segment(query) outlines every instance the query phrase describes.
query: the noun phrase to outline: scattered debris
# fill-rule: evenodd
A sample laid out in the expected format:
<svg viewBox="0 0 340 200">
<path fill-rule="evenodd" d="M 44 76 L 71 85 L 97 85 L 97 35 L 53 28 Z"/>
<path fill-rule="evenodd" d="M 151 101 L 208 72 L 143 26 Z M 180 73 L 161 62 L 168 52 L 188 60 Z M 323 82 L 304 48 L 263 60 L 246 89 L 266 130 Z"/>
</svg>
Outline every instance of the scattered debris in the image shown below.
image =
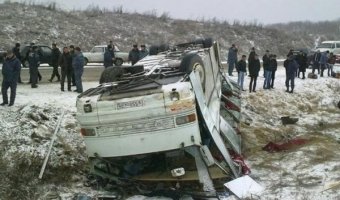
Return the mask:
<svg viewBox="0 0 340 200">
<path fill-rule="evenodd" d="M 52 149 L 53 148 L 53 144 L 56 139 L 56 134 L 58 133 L 60 126 L 62 118 L 63 120 L 64 114 L 65 112 L 63 111 L 57 123 L 53 136 L 52 141 L 51 141 L 49 149 L 44 161 L 44 162 L 39 175 L 39 179 L 42 179 L 42 177 L 44 173 L 46 166 L 47 163 Z"/>
<path fill-rule="evenodd" d="M 251 198 L 251 199 L 255 196 L 257 196 L 261 194 L 264 189 L 264 188 L 247 175 L 246 176 L 240 177 L 224 184 L 229 190 L 239 198 L 242 199 L 247 198 Z"/>
<path fill-rule="evenodd" d="M 241 168 L 242 169 L 242 173 L 243 175 L 247 175 L 251 173 L 251 170 L 250 169 L 246 164 L 243 157 L 235 152 L 231 150 L 229 150 L 230 155 L 234 162 L 238 164 Z"/>
<path fill-rule="evenodd" d="M 286 117 L 281 117 L 282 123 L 283 125 L 292 124 L 296 124 L 294 123 L 298 122 L 299 119 L 297 118 L 292 118 L 289 116 L 284 116 Z"/>
<path fill-rule="evenodd" d="M 334 182 L 326 184 L 323 190 L 322 191 L 322 192 L 327 190 L 339 188 L 340 186 L 340 181 L 336 181 L 338 182 Z"/>
<path fill-rule="evenodd" d="M 304 144 L 309 140 L 305 139 L 293 139 L 283 143 L 279 144 L 279 143 L 270 142 L 265 146 L 262 149 L 269 152 L 276 152 L 288 150 L 293 148 L 297 146 L 299 146 Z"/>
</svg>

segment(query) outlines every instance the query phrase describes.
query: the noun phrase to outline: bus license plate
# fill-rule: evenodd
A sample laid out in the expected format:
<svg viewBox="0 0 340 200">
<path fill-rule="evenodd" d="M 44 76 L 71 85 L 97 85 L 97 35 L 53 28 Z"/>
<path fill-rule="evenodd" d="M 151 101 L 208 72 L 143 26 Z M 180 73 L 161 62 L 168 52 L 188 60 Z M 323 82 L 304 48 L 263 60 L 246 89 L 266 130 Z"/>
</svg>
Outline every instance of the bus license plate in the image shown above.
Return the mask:
<svg viewBox="0 0 340 200">
<path fill-rule="evenodd" d="M 139 107 L 143 107 L 145 103 L 144 100 L 133 100 L 135 101 L 122 102 L 118 102 L 117 105 L 117 110 L 130 108 Z"/>
</svg>

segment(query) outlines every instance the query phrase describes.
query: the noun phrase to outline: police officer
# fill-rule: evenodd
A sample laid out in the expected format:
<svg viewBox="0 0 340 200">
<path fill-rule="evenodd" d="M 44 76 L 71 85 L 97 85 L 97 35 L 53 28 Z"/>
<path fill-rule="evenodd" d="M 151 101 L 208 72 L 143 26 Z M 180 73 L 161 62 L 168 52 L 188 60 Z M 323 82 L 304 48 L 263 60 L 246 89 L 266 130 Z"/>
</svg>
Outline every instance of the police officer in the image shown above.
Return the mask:
<svg viewBox="0 0 340 200">
<path fill-rule="evenodd" d="M 61 86 L 61 91 L 64 91 L 64 86 L 65 78 L 67 78 L 67 85 L 68 91 L 71 91 L 71 85 L 72 69 L 72 56 L 70 55 L 68 47 L 65 47 L 64 46 L 62 55 L 61 55 L 59 60 L 59 64 L 61 68 L 61 82 L 60 80 Z"/>
<path fill-rule="evenodd" d="M 29 54 L 28 58 L 29 66 L 30 76 L 31 88 L 37 88 L 38 76 L 38 68 L 40 64 L 40 57 L 38 51 L 38 47 L 33 45 L 32 50 Z"/>
<path fill-rule="evenodd" d="M 18 60 L 21 62 L 20 46 L 20 43 L 16 43 L 15 46 L 16 47 L 13 47 L 12 51 Z M 22 83 L 21 77 L 19 72 L 18 81 L 18 83 Z"/>
<path fill-rule="evenodd" d="M 75 77 L 76 86 L 76 90 L 74 90 L 75 92 L 82 93 L 83 91 L 82 80 L 82 76 L 84 68 L 84 58 L 82 53 L 80 47 L 76 47 L 75 50 L 75 54 L 72 60 L 72 65 Z"/>
<path fill-rule="evenodd" d="M 104 54 L 104 66 L 105 68 L 113 66 L 113 50 L 111 45 L 108 45 L 106 50 Z"/>
<path fill-rule="evenodd" d="M 53 66 L 53 70 L 50 80 L 49 78 L 49 82 L 52 82 L 55 76 L 57 77 L 57 81 L 60 81 L 60 76 L 58 70 L 58 62 L 60 54 L 61 54 L 55 43 L 53 43 L 52 46 L 51 62 L 52 68 Z"/>
<path fill-rule="evenodd" d="M 141 45 L 140 54 L 140 58 L 138 59 L 143 59 L 145 57 L 149 54 L 148 50 L 147 50 L 145 45 L 143 45 L 145 44 Z"/>
<path fill-rule="evenodd" d="M 9 106 L 13 106 L 15 100 L 17 83 L 21 68 L 21 62 L 17 59 L 12 50 L 8 50 L 6 56 L 5 60 L 3 64 L 2 71 L 3 78 L 1 92 L 2 90 L 3 103 L 0 104 L 2 106 L 8 104 L 8 98 L 7 91 L 9 87 L 11 90 Z"/>
<path fill-rule="evenodd" d="M 130 50 L 128 58 L 130 62 L 131 60 L 132 65 L 133 65 L 138 62 L 138 61 L 140 57 L 140 52 L 138 48 L 138 45 L 136 44 L 134 44 L 132 50 Z"/>
</svg>

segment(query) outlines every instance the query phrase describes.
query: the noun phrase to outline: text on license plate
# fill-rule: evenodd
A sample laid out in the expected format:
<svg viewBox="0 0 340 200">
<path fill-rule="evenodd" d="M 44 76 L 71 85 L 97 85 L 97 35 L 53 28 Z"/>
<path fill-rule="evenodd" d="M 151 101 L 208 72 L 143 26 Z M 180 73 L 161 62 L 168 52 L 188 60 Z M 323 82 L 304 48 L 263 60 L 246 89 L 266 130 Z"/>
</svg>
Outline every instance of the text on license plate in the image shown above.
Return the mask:
<svg viewBox="0 0 340 200">
<path fill-rule="evenodd" d="M 144 100 L 133 100 L 135 101 L 122 102 L 118 102 L 117 105 L 117 110 L 130 108 L 139 107 L 143 107 L 145 104 Z"/>
</svg>

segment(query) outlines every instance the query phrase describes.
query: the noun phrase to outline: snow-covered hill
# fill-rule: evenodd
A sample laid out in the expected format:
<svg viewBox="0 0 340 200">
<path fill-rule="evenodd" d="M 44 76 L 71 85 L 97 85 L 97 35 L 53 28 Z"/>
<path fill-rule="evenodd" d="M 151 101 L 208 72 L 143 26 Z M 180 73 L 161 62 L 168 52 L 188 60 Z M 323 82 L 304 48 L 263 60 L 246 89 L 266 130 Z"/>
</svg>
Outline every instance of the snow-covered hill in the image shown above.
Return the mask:
<svg viewBox="0 0 340 200">
<path fill-rule="evenodd" d="M 220 42 L 222 52 L 226 52 L 229 47 L 234 43 L 239 46 L 240 53 L 248 54 L 251 47 L 255 46 L 260 56 L 268 49 L 277 54 L 282 56 L 286 55 L 290 48 L 299 48 L 303 47 L 312 48 L 314 45 L 314 38 L 304 34 L 290 34 L 283 31 L 264 27 L 258 24 L 246 24 L 238 23 L 230 24 L 226 22 L 220 22 L 216 20 L 195 21 L 189 20 L 175 20 L 170 18 L 166 14 L 160 15 L 153 13 L 140 14 L 136 13 L 125 13 L 118 9 L 112 11 L 96 8 L 84 11 L 68 11 L 60 10 L 50 6 L 33 5 L 14 3 L 5 3 L 0 5 L 0 47 L 8 48 L 13 46 L 15 42 L 28 43 L 32 42 L 51 45 L 52 42 L 57 42 L 60 47 L 72 44 L 79 46 L 84 50 L 89 50 L 92 46 L 100 44 L 107 44 L 109 40 L 113 40 L 122 50 L 129 50 L 134 42 L 140 44 L 144 43 L 148 45 L 166 43 L 173 44 L 195 39 L 201 37 L 212 37 Z"/>
</svg>

